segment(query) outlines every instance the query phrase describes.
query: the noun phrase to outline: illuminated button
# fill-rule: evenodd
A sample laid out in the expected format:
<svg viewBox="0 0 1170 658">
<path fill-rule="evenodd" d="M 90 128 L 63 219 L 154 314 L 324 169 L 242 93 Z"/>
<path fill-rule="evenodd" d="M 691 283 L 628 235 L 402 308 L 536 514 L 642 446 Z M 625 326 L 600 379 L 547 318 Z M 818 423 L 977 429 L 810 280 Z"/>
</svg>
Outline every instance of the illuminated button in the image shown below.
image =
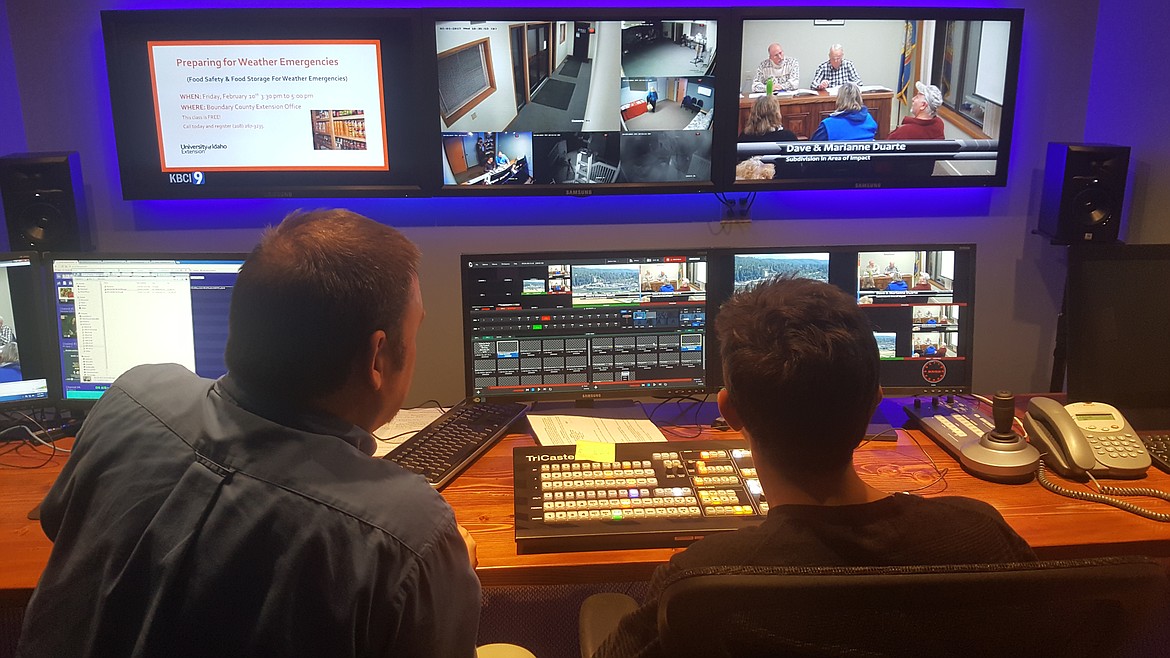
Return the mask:
<svg viewBox="0 0 1170 658">
<path fill-rule="evenodd" d="M 543 516 L 545 523 L 551 523 L 555 522 L 555 514 L 552 512 L 545 512 Z"/>
</svg>

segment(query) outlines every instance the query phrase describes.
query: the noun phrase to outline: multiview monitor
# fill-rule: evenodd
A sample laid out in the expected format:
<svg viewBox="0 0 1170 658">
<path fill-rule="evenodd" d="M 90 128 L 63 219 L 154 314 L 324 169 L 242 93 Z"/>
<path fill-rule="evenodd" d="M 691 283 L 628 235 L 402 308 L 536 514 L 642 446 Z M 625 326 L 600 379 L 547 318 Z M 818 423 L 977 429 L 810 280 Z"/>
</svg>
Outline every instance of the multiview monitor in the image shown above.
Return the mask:
<svg viewBox="0 0 1170 658">
<path fill-rule="evenodd" d="M 698 393 L 707 391 L 707 352 L 708 256 L 703 249 L 472 255 L 462 256 L 462 294 L 464 318 L 464 344 L 467 392 L 471 397 L 529 400 L 584 400 L 607 397 L 627 398 Z"/>
<path fill-rule="evenodd" d="M 784 275 L 808 278 L 833 284 L 855 297 L 872 324 L 879 351 L 881 384 L 887 396 L 970 392 L 974 322 L 975 245 L 957 245 L 928 245 L 759 248 L 719 252 L 711 257 L 711 297 L 721 302 L 736 291 L 773 276 Z M 721 383 L 717 345 L 712 344 L 712 383 Z M 713 322 L 717 322 L 717 303 L 713 300 Z"/>
<path fill-rule="evenodd" d="M 244 255 L 168 255 L 158 254 L 125 256 L 88 254 L 84 255 L 57 255 L 50 260 L 60 367 L 59 379 L 64 401 L 96 401 L 117 377 L 134 366 L 152 363 L 177 363 L 206 378 L 216 378 L 225 374 L 224 353 L 228 332 L 228 316 L 232 291 Z"/>
<path fill-rule="evenodd" d="M 407 196 L 420 194 L 423 173 L 433 160 L 423 159 L 417 119 L 425 96 L 417 62 L 420 23 L 416 11 L 338 9 L 148 10 L 101 11 L 123 198 L 129 199 L 170 199 L 244 197 Z"/>
<path fill-rule="evenodd" d="M 713 11 L 693 9 L 660 16 L 649 10 L 585 9 L 573 11 L 532 10 L 446 12 L 435 21 L 438 111 L 442 134 L 435 144 L 442 157 L 442 190 L 446 193 L 487 194 L 587 194 L 604 191 L 711 191 L 715 108 L 718 101 L 715 81 L 721 22 Z"/>
<path fill-rule="evenodd" d="M 0 407 L 33 406 L 51 399 L 48 382 L 51 372 L 43 323 L 44 307 L 42 301 L 43 270 L 37 253 L 0 253 Z"/>
<path fill-rule="evenodd" d="M 738 11 L 742 39 L 737 52 L 738 97 L 729 110 L 737 112 L 734 172 L 728 171 L 732 189 L 747 191 L 775 189 L 996 186 L 1006 185 L 1024 13 L 1017 9 L 831 7 L 813 8 L 753 7 Z"/>
</svg>

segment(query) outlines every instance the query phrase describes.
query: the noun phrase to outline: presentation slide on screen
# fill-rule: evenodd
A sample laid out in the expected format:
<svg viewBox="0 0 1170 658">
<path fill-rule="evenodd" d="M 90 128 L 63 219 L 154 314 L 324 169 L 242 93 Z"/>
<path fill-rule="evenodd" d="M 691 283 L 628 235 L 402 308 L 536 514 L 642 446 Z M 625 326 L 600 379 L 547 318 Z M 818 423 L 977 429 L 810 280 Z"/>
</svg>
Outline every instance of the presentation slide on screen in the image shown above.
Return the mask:
<svg viewBox="0 0 1170 658">
<path fill-rule="evenodd" d="M 379 41 L 150 42 L 151 70 L 162 169 L 166 171 L 388 170 Z"/>
</svg>

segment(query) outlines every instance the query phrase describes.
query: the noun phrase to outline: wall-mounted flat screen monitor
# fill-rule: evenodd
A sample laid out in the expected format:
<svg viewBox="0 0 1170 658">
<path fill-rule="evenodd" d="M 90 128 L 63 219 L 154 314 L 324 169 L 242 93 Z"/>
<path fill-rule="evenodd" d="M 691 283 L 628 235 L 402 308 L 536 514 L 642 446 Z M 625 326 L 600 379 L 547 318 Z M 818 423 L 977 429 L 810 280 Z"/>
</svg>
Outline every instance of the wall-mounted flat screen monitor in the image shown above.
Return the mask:
<svg viewBox="0 0 1170 658">
<path fill-rule="evenodd" d="M 101 12 L 123 195 L 127 199 L 167 199 L 245 197 L 417 196 L 429 159 L 419 157 L 420 76 L 415 61 L 421 23 L 414 14 L 393 10 L 304 9 L 200 10 Z"/>
<path fill-rule="evenodd" d="M 46 310 L 42 301 L 43 270 L 37 253 L 0 253 L 0 407 L 36 406 L 50 400 L 49 379 L 52 374 L 51 364 L 43 319 Z"/>
<path fill-rule="evenodd" d="M 712 190 L 716 73 L 722 22 L 714 11 L 693 9 L 660 16 L 648 10 L 583 9 L 568 13 L 540 10 L 445 13 L 434 22 L 436 45 L 437 112 L 442 134 L 434 143 L 442 158 L 441 191 L 451 194 L 521 194 L 586 195 L 598 192 L 679 192 Z"/>
<path fill-rule="evenodd" d="M 462 256 L 462 294 L 464 317 L 464 344 L 467 392 L 471 397 L 531 400 L 582 400 L 617 397 L 628 398 L 707 392 L 706 320 L 708 297 L 708 262 L 705 250 L 664 250 L 474 255 Z"/>
<path fill-rule="evenodd" d="M 738 93 L 729 110 L 737 113 L 734 172 L 727 172 L 732 188 L 744 191 L 778 189 L 997 186 L 1006 185 L 1024 11 L 1015 9 L 862 8 L 858 7 L 805 8 L 761 7 L 740 10 L 737 21 L 743 40 L 738 45 Z"/>
<path fill-rule="evenodd" d="M 1067 388 L 1069 401 L 1096 401 L 1109 403 L 1122 411 L 1133 426 L 1141 430 L 1170 430 L 1170 347 L 1166 339 L 1166 329 L 1170 324 L 1170 296 L 1165 285 L 1170 279 L 1170 244 L 1087 244 L 1071 246 L 1066 296 Z"/>
<path fill-rule="evenodd" d="M 55 314 L 62 397 L 65 402 L 95 402 L 118 376 L 134 366 L 153 363 L 177 363 L 206 378 L 217 378 L 225 373 L 224 352 L 228 334 L 228 316 L 232 291 L 244 255 L 147 254 L 129 255 L 60 255 L 51 257 L 52 297 Z"/>
<path fill-rule="evenodd" d="M 720 251 L 711 256 L 712 322 L 717 322 L 718 305 L 736 291 L 780 274 L 829 282 L 854 296 L 872 324 L 880 359 L 880 380 L 886 396 L 970 392 L 974 325 L 975 245 L 825 246 L 766 248 Z M 713 384 L 721 384 L 721 370 L 718 366 L 718 347 L 712 340 L 710 373 Z"/>
</svg>

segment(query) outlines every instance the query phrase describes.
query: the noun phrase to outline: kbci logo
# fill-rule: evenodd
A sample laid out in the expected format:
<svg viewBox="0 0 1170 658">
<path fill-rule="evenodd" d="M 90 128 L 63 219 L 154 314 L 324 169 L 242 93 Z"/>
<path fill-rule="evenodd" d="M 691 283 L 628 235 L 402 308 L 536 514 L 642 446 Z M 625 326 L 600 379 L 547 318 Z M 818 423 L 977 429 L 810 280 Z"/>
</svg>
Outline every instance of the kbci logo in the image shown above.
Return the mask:
<svg viewBox="0 0 1170 658">
<path fill-rule="evenodd" d="M 203 185 L 205 181 L 204 172 L 196 171 L 188 173 L 174 173 L 168 174 L 168 182 L 172 184 L 186 184 Z"/>
</svg>

